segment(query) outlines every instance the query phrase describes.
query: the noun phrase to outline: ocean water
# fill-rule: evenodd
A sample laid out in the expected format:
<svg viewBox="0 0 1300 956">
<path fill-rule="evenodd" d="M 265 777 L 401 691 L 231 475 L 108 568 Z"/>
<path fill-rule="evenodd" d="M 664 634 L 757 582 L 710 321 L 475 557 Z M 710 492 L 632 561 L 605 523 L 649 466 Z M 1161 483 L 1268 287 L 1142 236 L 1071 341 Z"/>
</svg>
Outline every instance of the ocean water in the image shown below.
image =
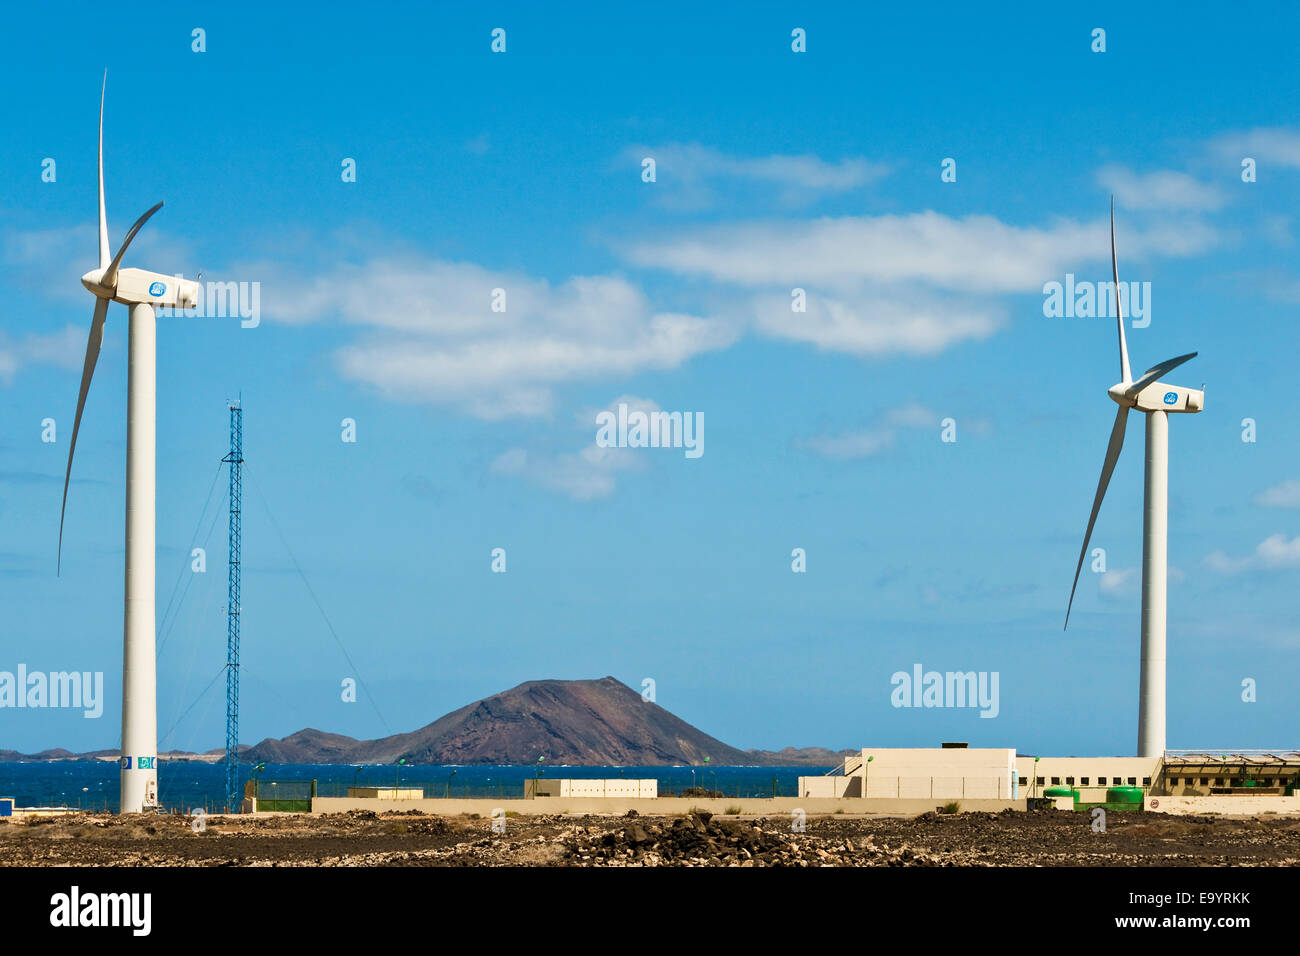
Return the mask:
<svg viewBox="0 0 1300 956">
<path fill-rule="evenodd" d="M 539 773 L 544 778 L 656 778 L 661 796 L 695 786 L 720 791 L 727 797 L 744 798 L 797 795 L 797 777 L 823 774 L 831 767 L 686 767 L 496 766 L 290 765 L 268 764 L 258 776 L 258 787 L 265 797 L 273 782 L 316 781 L 319 796 L 345 796 L 349 785 L 421 787 L 427 796 L 523 798 L 524 782 Z M 116 761 L 64 761 L 33 763 L 0 763 L 0 797 L 14 797 L 18 806 L 65 806 L 114 811 L 118 809 L 119 775 Z M 159 761 L 159 797 L 165 809 L 186 812 L 199 807 L 213 812 L 225 807 L 225 764 Z M 254 769 L 249 765 L 240 766 L 241 788 Z M 302 783 L 284 789 L 300 790 Z"/>
</svg>

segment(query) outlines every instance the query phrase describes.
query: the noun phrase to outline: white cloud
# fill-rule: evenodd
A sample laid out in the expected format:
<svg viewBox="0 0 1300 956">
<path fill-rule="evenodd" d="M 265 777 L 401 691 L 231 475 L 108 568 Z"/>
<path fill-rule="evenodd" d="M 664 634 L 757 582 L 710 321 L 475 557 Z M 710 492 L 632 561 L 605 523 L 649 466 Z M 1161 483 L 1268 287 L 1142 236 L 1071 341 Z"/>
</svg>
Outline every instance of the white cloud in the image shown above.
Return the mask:
<svg viewBox="0 0 1300 956">
<path fill-rule="evenodd" d="M 1265 299 L 1290 305 L 1300 304 L 1300 280 L 1278 268 L 1263 268 L 1259 269 L 1244 269 L 1226 273 L 1225 277 L 1237 283 L 1245 295 L 1259 295 Z M 1266 238 L 1278 245 L 1286 246 L 1292 244 L 1291 240 L 1284 240 L 1278 236 L 1266 234 Z"/>
<path fill-rule="evenodd" d="M 1098 584 L 1100 594 L 1103 598 L 1116 599 L 1129 597 L 1137 593 L 1141 583 L 1141 569 L 1135 568 L 1112 568 L 1101 574 Z M 1176 566 L 1168 566 L 1167 571 L 1167 581 L 1171 584 L 1180 584 L 1186 580 L 1186 573 Z"/>
<path fill-rule="evenodd" d="M 884 356 L 894 354 L 933 355 L 957 343 L 987 339 L 1004 324 L 1001 308 L 952 300 L 945 302 L 934 296 L 909 296 L 907 301 L 873 286 L 851 301 L 834 296 L 808 292 L 806 312 L 792 312 L 788 295 L 781 293 L 757 297 L 752 305 L 756 328 L 772 337 L 808 343 L 820 349 L 862 356 Z"/>
<path fill-rule="evenodd" d="M 1239 558 L 1233 558 L 1218 549 L 1205 557 L 1205 564 L 1214 571 L 1224 574 L 1233 574 L 1252 569 L 1265 569 L 1269 570 L 1296 567 L 1300 567 L 1300 536 L 1289 539 L 1285 534 L 1279 533 L 1270 536 L 1262 541 L 1256 548 L 1253 554 Z"/>
<path fill-rule="evenodd" d="M 898 216 L 824 218 L 794 222 L 764 222 L 704 227 L 659 240 L 634 242 L 624 250 L 634 264 L 750 286 L 825 286 L 850 289 L 865 280 L 880 282 L 921 282 L 943 288 L 994 292 L 1039 290 L 1045 278 L 1063 271 L 1065 264 L 1081 258 L 1096 259 L 1102 249 L 1108 250 L 1108 237 L 1099 226 L 1062 225 L 1052 231 L 1008 226 L 990 216 L 975 216 L 959 220 L 932 211 Z"/>
<path fill-rule="evenodd" d="M 933 355 L 961 342 L 988 339 L 1005 324 L 1006 308 L 994 298 L 1004 293 L 1041 293 L 1044 282 L 1091 262 L 1109 262 L 1109 220 L 1087 223 L 1059 220 L 1046 227 L 1013 226 L 985 214 L 958 219 L 931 211 L 912 214 L 739 223 L 681 229 L 653 239 L 628 241 L 619 250 L 634 265 L 761 290 L 748 308 L 755 328 L 768 336 L 810 343 L 819 348 L 862 356 Z M 1195 254 L 1215 244 L 1215 231 L 1201 222 L 1162 221 L 1132 232 L 1124 246 L 1130 256 Z M 805 291 L 807 312 L 793 312 L 791 295 L 796 288 Z"/>
<path fill-rule="evenodd" d="M 591 452 L 605 449 L 585 449 L 580 452 L 546 456 L 531 454 L 521 448 L 513 448 L 499 456 L 492 464 L 490 470 L 493 474 L 520 476 L 549 489 L 566 495 L 576 501 L 583 502 L 608 497 L 615 491 L 615 469 L 593 459 Z"/>
<path fill-rule="evenodd" d="M 18 370 L 29 365 L 52 365 L 63 368 L 79 368 L 84 360 L 89 321 L 85 329 L 69 324 L 62 331 L 48 334 L 30 333 L 20 338 L 13 338 L 0 329 L 0 383 L 10 384 Z"/>
<path fill-rule="evenodd" d="M 1137 568 L 1112 568 L 1101 574 L 1099 582 L 1099 592 L 1106 597 L 1116 597 L 1126 595 L 1132 592 L 1140 578 L 1140 574 Z"/>
<path fill-rule="evenodd" d="M 1120 165 L 1111 164 L 1100 168 L 1096 174 L 1097 182 L 1114 194 L 1118 205 L 1124 208 L 1148 210 L 1211 211 L 1221 208 L 1226 200 L 1221 191 L 1211 184 L 1203 183 L 1186 173 L 1172 170 L 1159 170 L 1144 174 L 1138 173 Z"/>
<path fill-rule="evenodd" d="M 1221 550 L 1215 550 L 1206 556 L 1204 562 L 1211 570 L 1224 574 L 1232 574 L 1246 569 L 1250 564 L 1250 558 L 1233 559 Z"/>
<path fill-rule="evenodd" d="M 887 411 L 884 417 L 885 423 L 891 427 L 926 428 L 931 427 L 937 427 L 940 418 L 935 412 L 916 402 L 912 402 L 907 405 Z"/>
<path fill-rule="evenodd" d="M 1287 479 L 1255 495 L 1253 499 L 1256 504 L 1266 507 L 1285 508 L 1300 508 L 1300 479 Z"/>
<path fill-rule="evenodd" d="M 1290 567 L 1300 565 L 1300 535 L 1290 540 L 1283 534 L 1274 534 L 1266 539 L 1257 546 L 1256 555 L 1265 567 Z"/>
<path fill-rule="evenodd" d="M 1013 226 L 985 214 L 957 219 L 932 211 L 872 217 L 825 217 L 805 221 L 759 222 L 699 227 L 658 238 L 625 243 L 620 250 L 635 265 L 754 287 L 811 287 L 854 290 L 863 282 L 914 283 L 964 293 L 1040 292 L 1044 282 L 1086 262 L 1108 261 L 1110 247 L 1108 219 L 1085 224 L 1062 219 L 1049 227 Z M 1203 251 L 1215 243 L 1214 231 L 1202 223 L 1161 223 L 1144 231 L 1132 230 L 1124 246 L 1129 254 L 1189 255 Z"/>
<path fill-rule="evenodd" d="M 633 146 L 624 151 L 622 161 L 640 163 L 645 157 L 654 158 L 656 165 L 656 198 L 670 205 L 698 207 L 712 203 L 718 186 L 742 183 L 776 189 L 775 198 L 786 205 L 807 202 L 822 194 L 846 192 L 868 184 L 887 174 L 886 165 L 851 156 L 832 163 L 810 154 L 793 155 L 779 154 L 757 157 L 738 157 L 698 144 L 667 143 L 656 146 Z"/>
<path fill-rule="evenodd" d="M 591 443 L 574 452 L 554 454 L 530 452 L 522 448 L 512 448 L 501 454 L 490 466 L 490 472 L 499 475 L 517 476 L 581 502 L 608 497 L 616 491 L 616 476 L 617 472 L 643 469 L 647 460 L 640 449 L 596 446 L 595 442 L 597 410 L 589 410 L 587 414 L 579 417 L 579 427 L 590 428 Z M 630 411 L 652 412 L 661 410 L 655 401 L 623 394 L 606 405 L 607 410 L 616 410 L 620 403 L 626 404 Z"/>
<path fill-rule="evenodd" d="M 940 418 L 936 413 L 918 403 L 912 402 L 905 406 L 889 410 L 883 414 L 878 424 L 866 429 L 834 435 L 818 436 L 796 440 L 795 445 L 827 458 L 849 460 L 865 458 L 879 454 L 893 447 L 901 429 L 921 429 L 938 426 Z"/>
<path fill-rule="evenodd" d="M 272 276 L 263 284 L 263 309 L 269 319 L 301 324 L 329 316 L 370 329 L 366 335 L 336 351 L 337 364 L 345 379 L 372 386 L 391 399 L 454 404 L 484 418 L 546 415 L 552 410 L 553 386 L 565 382 L 614 378 L 647 370 L 675 368 L 699 353 L 730 346 L 738 332 L 730 323 L 686 314 L 654 311 L 640 288 L 618 276 L 578 276 L 557 286 L 524 275 L 489 271 L 476 265 L 404 256 L 336 266 L 328 274 L 306 277 L 251 265 L 238 274 Z M 505 312 L 491 310 L 496 289 L 505 290 Z"/>
<path fill-rule="evenodd" d="M 1213 141 L 1212 150 L 1219 155 L 1239 160 L 1249 157 L 1256 160 L 1257 164 L 1296 168 L 1300 166 L 1300 129 L 1283 127 L 1260 128 L 1226 134 Z"/>
<path fill-rule="evenodd" d="M 819 436 L 797 441 L 798 445 L 825 457 L 841 459 L 858 459 L 872 456 L 893 446 L 896 433 L 888 428 L 848 433 L 834 436 Z"/>
</svg>

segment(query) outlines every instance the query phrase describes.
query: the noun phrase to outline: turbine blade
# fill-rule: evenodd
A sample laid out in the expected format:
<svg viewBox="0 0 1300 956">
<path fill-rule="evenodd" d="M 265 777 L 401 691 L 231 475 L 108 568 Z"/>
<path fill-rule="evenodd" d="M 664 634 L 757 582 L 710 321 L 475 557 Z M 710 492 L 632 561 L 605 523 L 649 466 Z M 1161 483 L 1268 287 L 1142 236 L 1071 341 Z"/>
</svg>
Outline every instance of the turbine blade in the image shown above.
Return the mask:
<svg viewBox="0 0 1300 956">
<path fill-rule="evenodd" d="M 106 69 L 101 92 L 101 103 L 99 119 L 98 187 L 98 224 L 99 268 L 104 269 L 108 267 L 110 259 L 110 251 L 106 218 L 103 166 L 103 149 L 102 140 L 104 97 L 106 89 Z"/>
<path fill-rule="evenodd" d="M 1122 448 L 1129 408 L 1125 406 L 1120 406 L 1111 434 L 1097 490 L 1093 504 L 1075 574 L 1063 630 L 1068 628 L 1069 616 L 1083 561 L 1086 555 L 1090 539 L 1103 498 Z"/>
<path fill-rule="evenodd" d="M 135 222 L 126 235 L 122 244 L 103 276 L 101 284 L 107 287 L 112 287 L 116 280 L 120 265 L 124 255 L 133 239 L 142 227 L 164 204 L 160 202 L 147 211 Z"/>
<path fill-rule="evenodd" d="M 86 351 L 74 424 L 69 451 L 61 511 L 58 552 L 58 572 L 61 573 L 61 546 L 70 474 L 80 424 L 90 383 L 101 347 L 109 300 L 105 298 L 97 298 Z"/>
<path fill-rule="evenodd" d="M 1111 221 L 1112 261 L 1119 343 L 1122 382 L 1131 382 L 1131 377 L 1130 363 L 1127 351 L 1124 324 L 1124 316 L 1120 296 L 1115 235 L 1114 196 L 1111 200 Z"/>
<path fill-rule="evenodd" d="M 1168 372 L 1195 357 L 1199 353 L 1193 352 L 1167 360 L 1154 366 L 1142 374 L 1126 391 L 1126 395 L 1133 396 Z"/>
</svg>

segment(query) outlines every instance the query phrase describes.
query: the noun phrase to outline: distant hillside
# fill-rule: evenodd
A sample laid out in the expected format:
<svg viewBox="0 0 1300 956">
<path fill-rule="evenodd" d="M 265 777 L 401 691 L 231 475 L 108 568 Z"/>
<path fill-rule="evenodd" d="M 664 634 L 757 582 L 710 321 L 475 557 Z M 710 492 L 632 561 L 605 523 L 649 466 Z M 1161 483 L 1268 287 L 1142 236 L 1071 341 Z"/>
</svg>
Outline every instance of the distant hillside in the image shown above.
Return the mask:
<svg viewBox="0 0 1300 956">
<path fill-rule="evenodd" d="M 715 765 L 753 765 L 836 764 L 842 756 L 824 749 L 768 751 L 741 751 L 705 734 L 611 676 L 596 680 L 534 680 L 458 709 L 413 732 L 364 741 L 307 728 L 281 740 L 267 739 L 243 752 L 245 760 L 281 763 L 357 764 L 392 764 L 403 758 L 409 764 L 529 764 L 544 756 L 548 764 L 636 766 L 703 764 L 706 757 Z"/>
<path fill-rule="evenodd" d="M 534 680 L 458 709 L 413 732 L 367 741 L 307 728 L 282 739 L 269 738 L 254 746 L 240 745 L 241 761 L 292 764 L 393 764 L 402 758 L 409 764 L 531 764 L 543 756 L 549 765 L 626 766 L 700 765 L 708 758 L 711 765 L 832 766 L 856 751 L 833 751 L 822 748 L 741 751 L 707 735 L 658 705 L 644 701 L 639 693 L 611 676 L 596 680 Z M 59 748 L 32 754 L 0 749 L 0 762 L 117 759 L 117 749 L 77 754 Z M 175 751 L 163 753 L 165 760 L 214 762 L 224 758 L 224 749 L 198 754 Z"/>
<path fill-rule="evenodd" d="M 116 749 L 75 753 L 62 748 L 53 748 L 30 754 L 0 749 L 0 763 L 13 762 L 53 762 L 74 760 L 79 761 L 91 760 L 116 761 L 120 759 L 120 750 Z M 224 749 L 209 751 L 203 754 L 175 750 L 160 752 L 159 756 L 168 761 L 182 761 L 217 762 L 224 759 Z M 241 754 L 247 751 L 247 747 L 240 746 Z"/>
</svg>

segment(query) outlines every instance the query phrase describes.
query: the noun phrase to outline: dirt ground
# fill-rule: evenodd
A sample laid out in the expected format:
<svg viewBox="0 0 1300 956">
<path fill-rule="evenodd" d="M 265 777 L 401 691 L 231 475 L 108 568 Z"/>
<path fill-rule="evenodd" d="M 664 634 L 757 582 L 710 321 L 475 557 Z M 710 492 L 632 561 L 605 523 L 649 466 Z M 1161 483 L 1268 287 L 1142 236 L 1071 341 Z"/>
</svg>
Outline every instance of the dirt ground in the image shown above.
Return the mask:
<svg viewBox="0 0 1300 956">
<path fill-rule="evenodd" d="M 189 818 L 178 816 L 117 816 L 93 812 L 25 822 L 0 820 L 0 865 L 183 866 L 1068 866 L 1293 866 L 1300 862 L 1300 819 L 1282 817 L 1228 818 L 1111 812 L 1104 832 L 1095 832 L 1088 814 L 1054 810 L 998 813 L 927 814 L 910 819 L 841 816 L 807 817 L 805 833 L 793 832 L 790 818 L 719 817 L 700 812 L 675 816 L 507 816 L 504 833 L 494 833 L 488 818 L 360 811 L 334 815 L 209 818 L 200 833 Z"/>
</svg>

